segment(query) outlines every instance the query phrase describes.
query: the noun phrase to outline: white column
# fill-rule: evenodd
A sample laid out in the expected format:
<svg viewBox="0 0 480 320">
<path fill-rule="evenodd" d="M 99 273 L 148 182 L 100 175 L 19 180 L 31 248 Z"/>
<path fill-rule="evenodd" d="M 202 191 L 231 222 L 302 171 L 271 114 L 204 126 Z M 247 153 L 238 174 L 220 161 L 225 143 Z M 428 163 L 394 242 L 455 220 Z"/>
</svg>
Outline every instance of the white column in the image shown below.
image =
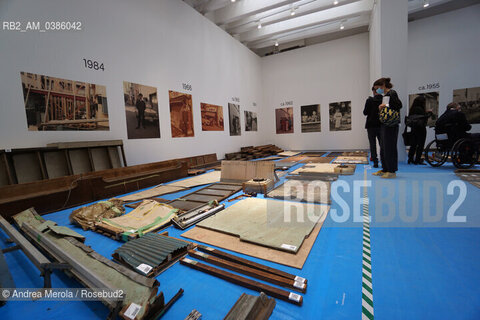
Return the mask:
<svg viewBox="0 0 480 320">
<path fill-rule="evenodd" d="M 398 94 L 403 106 L 401 113 L 402 124 L 400 127 L 400 131 L 398 143 L 399 161 L 405 161 L 406 157 L 405 147 L 401 135 L 404 127 L 403 120 L 408 111 L 407 72 L 408 21 L 408 1 L 404 0 L 376 0 L 372 14 L 370 26 L 370 77 L 372 85 L 376 79 L 383 77 L 390 77 L 395 90 Z"/>
</svg>

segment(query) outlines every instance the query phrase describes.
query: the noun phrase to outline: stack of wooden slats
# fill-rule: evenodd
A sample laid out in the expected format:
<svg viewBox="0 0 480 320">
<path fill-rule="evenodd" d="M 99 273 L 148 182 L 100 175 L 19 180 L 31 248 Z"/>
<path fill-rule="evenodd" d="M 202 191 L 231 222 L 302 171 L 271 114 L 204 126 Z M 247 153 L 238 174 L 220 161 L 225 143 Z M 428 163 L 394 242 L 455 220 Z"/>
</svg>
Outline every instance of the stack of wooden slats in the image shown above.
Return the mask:
<svg viewBox="0 0 480 320">
<path fill-rule="evenodd" d="M 271 144 L 267 145 L 257 146 L 256 147 L 252 146 L 242 147 L 239 152 L 229 153 L 225 154 L 225 160 L 249 160 L 267 157 L 272 155 L 276 155 L 278 153 L 283 151 L 283 149 Z"/>
</svg>

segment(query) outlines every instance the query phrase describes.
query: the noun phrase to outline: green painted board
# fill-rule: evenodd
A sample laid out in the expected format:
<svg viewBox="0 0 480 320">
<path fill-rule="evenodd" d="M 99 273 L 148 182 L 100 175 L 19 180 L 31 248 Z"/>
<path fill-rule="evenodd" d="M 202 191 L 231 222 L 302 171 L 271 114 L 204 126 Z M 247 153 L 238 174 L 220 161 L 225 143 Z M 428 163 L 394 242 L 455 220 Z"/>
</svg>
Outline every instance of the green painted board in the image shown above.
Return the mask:
<svg viewBox="0 0 480 320">
<path fill-rule="evenodd" d="M 211 217 L 197 224 L 197 226 L 233 235 L 239 236 L 240 240 L 249 242 L 264 246 L 295 253 L 298 251 L 304 240 L 311 232 L 316 224 L 322 216 L 327 214 L 329 207 L 325 205 L 308 204 L 299 202 L 271 200 L 255 198 L 249 198 L 240 201 Z"/>
</svg>

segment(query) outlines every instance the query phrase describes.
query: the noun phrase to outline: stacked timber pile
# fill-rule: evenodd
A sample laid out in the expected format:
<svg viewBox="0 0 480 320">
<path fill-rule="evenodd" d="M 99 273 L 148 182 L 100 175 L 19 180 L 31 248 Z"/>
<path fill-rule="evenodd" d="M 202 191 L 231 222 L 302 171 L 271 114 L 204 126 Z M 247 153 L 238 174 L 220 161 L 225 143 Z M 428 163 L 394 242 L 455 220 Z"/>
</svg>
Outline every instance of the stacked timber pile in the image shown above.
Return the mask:
<svg viewBox="0 0 480 320">
<path fill-rule="evenodd" d="M 225 154 L 225 160 L 249 160 L 267 157 L 273 155 L 275 155 L 280 152 L 283 152 L 283 149 L 271 144 L 265 145 L 253 147 L 253 146 L 242 147 L 239 152 L 229 153 Z"/>
</svg>

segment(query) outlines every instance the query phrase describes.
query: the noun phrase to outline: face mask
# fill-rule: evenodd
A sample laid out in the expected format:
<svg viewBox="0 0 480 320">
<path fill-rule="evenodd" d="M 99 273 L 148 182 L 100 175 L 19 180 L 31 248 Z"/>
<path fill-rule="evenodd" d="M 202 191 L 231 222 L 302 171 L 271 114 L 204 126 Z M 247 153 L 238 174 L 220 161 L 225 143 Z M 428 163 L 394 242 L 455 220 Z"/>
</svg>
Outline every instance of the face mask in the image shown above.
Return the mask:
<svg viewBox="0 0 480 320">
<path fill-rule="evenodd" d="M 384 94 L 384 90 L 382 88 L 378 88 L 376 91 L 377 93 L 383 95 Z"/>
</svg>

